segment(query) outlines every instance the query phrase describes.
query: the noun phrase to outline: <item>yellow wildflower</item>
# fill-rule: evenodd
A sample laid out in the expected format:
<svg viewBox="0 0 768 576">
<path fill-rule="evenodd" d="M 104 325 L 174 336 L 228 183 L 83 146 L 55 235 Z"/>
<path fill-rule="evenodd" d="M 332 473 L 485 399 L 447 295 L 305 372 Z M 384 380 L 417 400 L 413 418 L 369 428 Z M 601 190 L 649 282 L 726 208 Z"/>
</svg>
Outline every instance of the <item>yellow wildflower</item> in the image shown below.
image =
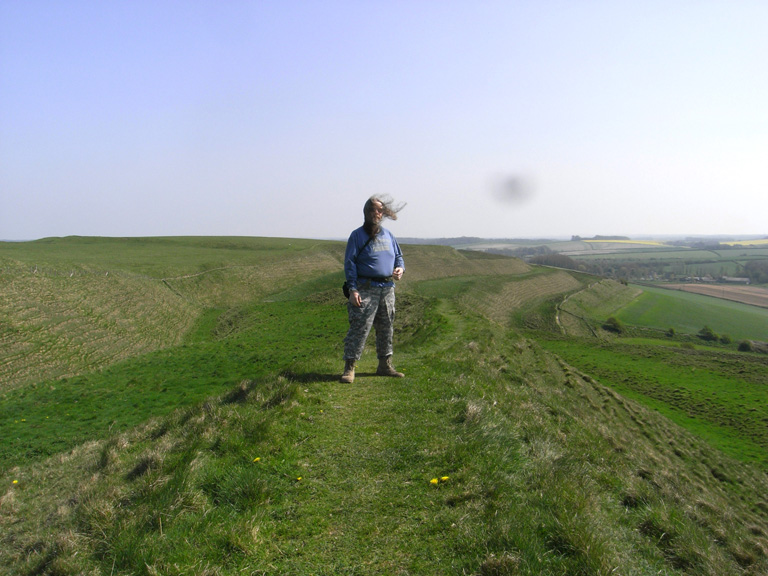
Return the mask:
<svg viewBox="0 0 768 576">
<path fill-rule="evenodd" d="M 435 485 L 437 485 L 439 481 L 438 478 L 432 478 L 434 479 L 430 480 L 430 484 Z"/>
<path fill-rule="evenodd" d="M 449 476 L 444 476 L 440 478 L 440 481 L 445 482 L 449 480 Z"/>
<path fill-rule="evenodd" d="M 254 462 L 258 462 L 262 459 L 260 457 L 256 457 L 253 461 Z"/>
</svg>

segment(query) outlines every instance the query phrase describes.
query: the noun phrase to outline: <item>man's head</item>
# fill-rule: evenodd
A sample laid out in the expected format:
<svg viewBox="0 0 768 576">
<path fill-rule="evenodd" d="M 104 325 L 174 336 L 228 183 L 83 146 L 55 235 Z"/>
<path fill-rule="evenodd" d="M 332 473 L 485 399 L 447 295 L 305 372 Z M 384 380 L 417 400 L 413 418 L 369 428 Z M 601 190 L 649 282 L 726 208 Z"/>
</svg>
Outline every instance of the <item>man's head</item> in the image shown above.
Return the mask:
<svg viewBox="0 0 768 576">
<path fill-rule="evenodd" d="M 381 223 L 384 218 L 388 218 L 393 220 L 397 220 L 397 212 L 402 207 L 393 208 L 391 198 L 387 197 L 372 196 L 366 202 L 363 209 L 364 215 L 364 229 L 371 235 L 376 235 L 380 231 Z"/>
<path fill-rule="evenodd" d="M 404 204 L 395 206 L 393 200 L 387 196 L 372 196 L 365 202 L 364 209 L 365 227 L 368 232 L 378 233 L 382 219 L 387 218 L 393 220 L 397 220 L 397 214 L 404 206 Z"/>
</svg>

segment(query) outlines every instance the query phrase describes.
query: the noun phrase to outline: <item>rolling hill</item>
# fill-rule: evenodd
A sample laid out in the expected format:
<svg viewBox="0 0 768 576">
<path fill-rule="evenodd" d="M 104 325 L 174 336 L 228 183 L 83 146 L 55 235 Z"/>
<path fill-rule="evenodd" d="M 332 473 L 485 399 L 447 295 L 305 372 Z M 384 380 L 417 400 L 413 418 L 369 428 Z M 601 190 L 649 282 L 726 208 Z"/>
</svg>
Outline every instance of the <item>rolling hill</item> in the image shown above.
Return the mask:
<svg viewBox="0 0 768 576">
<path fill-rule="evenodd" d="M 606 285 L 587 275 L 530 266 L 517 259 L 426 245 L 404 245 L 408 272 L 398 288 L 396 360 L 406 379 L 374 377 L 375 357 L 367 350 L 354 386 L 338 384 L 346 316 L 340 291 L 342 243 L 262 238 L 67 238 L 0 245 L 0 377 L 2 450 L 0 454 L 0 568 L 10 574 L 764 574 L 768 569 L 768 481 L 764 464 L 712 442 L 706 413 L 690 415 L 688 425 L 664 412 L 668 406 L 688 408 L 714 393 L 737 416 L 754 408 L 754 399 L 740 408 L 727 389 L 685 390 L 661 398 L 641 388 L 643 371 L 626 371 L 633 379 L 619 382 L 609 369 L 616 363 L 652 362 L 655 342 L 624 341 L 600 330 L 600 315 L 635 300 L 617 283 Z M 715 374 L 721 364 L 753 358 L 759 375 L 760 357 L 724 348 L 700 352 L 698 364 Z M 593 331 L 565 336 L 558 311 L 565 301 L 589 321 Z M 662 363 L 681 366 L 688 347 L 667 350 Z M 758 399 L 761 392 L 747 373 L 740 375 Z"/>
</svg>

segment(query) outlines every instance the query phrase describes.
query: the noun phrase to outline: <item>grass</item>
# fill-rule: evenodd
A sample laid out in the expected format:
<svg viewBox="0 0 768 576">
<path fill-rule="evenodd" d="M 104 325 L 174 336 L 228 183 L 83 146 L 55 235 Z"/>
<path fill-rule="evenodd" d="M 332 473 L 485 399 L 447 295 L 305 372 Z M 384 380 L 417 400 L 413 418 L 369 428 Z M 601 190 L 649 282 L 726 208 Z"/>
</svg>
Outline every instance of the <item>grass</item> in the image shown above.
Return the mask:
<svg viewBox="0 0 768 576">
<path fill-rule="evenodd" d="M 750 339 L 768 341 L 768 310 L 716 298 L 690 293 L 643 286 L 643 292 L 638 298 L 621 309 L 615 316 L 624 323 L 663 330 L 673 327 L 676 332 L 694 334 L 708 324 L 717 334 L 729 334 L 733 340 Z"/>
<path fill-rule="evenodd" d="M 546 574 L 761 574 L 768 570 L 768 482 L 761 467 L 729 456 L 659 413 L 608 387 L 567 358 L 545 351 L 542 331 L 523 337 L 509 322 L 553 314 L 555 302 L 584 282 L 503 259 L 472 259 L 450 250 L 410 247 L 410 279 L 399 287 L 396 362 L 406 379 L 374 377 L 376 359 L 368 348 L 353 386 L 338 384 L 345 319 L 337 272 L 317 270 L 233 305 L 243 279 L 234 268 L 220 273 L 217 297 L 199 292 L 196 297 L 218 305 L 202 307 L 179 343 L 69 378 L 42 381 L 5 392 L 35 423 L 53 415 L 54 400 L 76 407 L 79 418 L 94 417 L 92 432 L 49 454 L 24 455 L 0 471 L 0 571 L 16 574 Z M 484 306 L 473 305 L 478 290 L 492 286 L 507 294 L 520 287 L 515 301 L 497 298 Z M 758 394 L 759 367 L 743 377 L 746 394 Z M 40 445 L 71 428 L 59 425 L 40 432 Z M 716 371 L 716 358 L 703 355 L 696 363 L 704 369 Z M 286 269 L 303 254 L 283 255 Z M 488 276 L 470 281 L 473 269 Z M 723 403 L 733 409 L 723 383 Z M 630 348 L 617 351 L 632 362 Z"/>
<path fill-rule="evenodd" d="M 288 366 L 293 362 L 321 352 L 327 354 L 337 346 L 340 338 L 328 339 L 328 334 L 341 334 L 344 328 L 337 307 L 294 302 L 253 305 L 239 310 L 205 316 L 191 333 L 190 342 L 169 350 L 163 350 L 121 362 L 101 371 L 74 377 L 48 381 L 7 392 L 0 407 L 0 435 L 5 439 L 0 448 L 0 470 L 68 450 L 87 440 L 100 439 L 131 428 L 154 416 L 164 415 L 180 406 L 193 405 L 235 386 L 244 379 L 255 378 Z"/>
<path fill-rule="evenodd" d="M 768 359 L 760 355 L 682 348 L 669 341 L 654 341 L 652 345 L 639 339 L 621 339 L 598 346 L 589 341 L 569 339 L 546 341 L 546 348 L 557 353 L 570 363 L 626 396 L 637 399 L 656 409 L 725 452 L 742 461 L 754 462 L 768 469 L 768 432 L 764 425 L 768 418 L 766 403 L 765 376 L 768 371 Z"/>
<path fill-rule="evenodd" d="M 0 345 L 0 393 L 16 387 L 100 369 L 136 356 L 178 345 L 200 315 L 213 308 L 232 308 L 249 303 L 270 293 L 303 285 L 306 280 L 338 271 L 343 252 L 342 243 L 261 238 L 162 238 L 106 239 L 72 237 L 24 243 L 0 243 Z"/>
</svg>

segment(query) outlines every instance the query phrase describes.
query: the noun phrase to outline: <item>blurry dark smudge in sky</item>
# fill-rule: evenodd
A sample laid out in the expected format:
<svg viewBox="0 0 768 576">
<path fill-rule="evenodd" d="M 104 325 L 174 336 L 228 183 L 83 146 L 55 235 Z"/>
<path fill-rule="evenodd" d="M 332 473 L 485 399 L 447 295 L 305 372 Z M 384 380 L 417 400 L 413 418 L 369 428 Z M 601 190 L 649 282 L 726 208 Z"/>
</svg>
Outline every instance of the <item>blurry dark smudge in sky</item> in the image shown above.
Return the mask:
<svg viewBox="0 0 768 576">
<path fill-rule="evenodd" d="M 494 198 L 502 202 L 512 204 L 522 204 L 531 200 L 533 196 L 533 186 L 530 179 L 519 175 L 509 175 L 507 176 L 495 178 L 492 183 L 491 190 Z"/>
</svg>

